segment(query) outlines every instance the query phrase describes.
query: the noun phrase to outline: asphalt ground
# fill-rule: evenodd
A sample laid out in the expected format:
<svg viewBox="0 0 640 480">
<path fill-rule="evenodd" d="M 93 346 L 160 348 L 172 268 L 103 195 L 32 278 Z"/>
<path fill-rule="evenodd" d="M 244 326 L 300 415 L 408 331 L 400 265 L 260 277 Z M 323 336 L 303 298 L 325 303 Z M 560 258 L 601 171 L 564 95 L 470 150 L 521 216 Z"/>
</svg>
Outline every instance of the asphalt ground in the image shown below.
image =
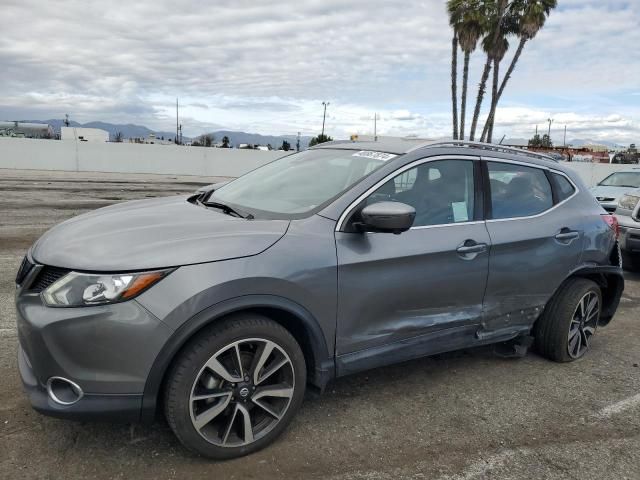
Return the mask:
<svg viewBox="0 0 640 480">
<path fill-rule="evenodd" d="M 535 479 L 550 478 L 585 479 L 640 479 L 640 275 L 626 273 L 626 289 L 617 314 L 609 327 L 599 329 L 587 358 L 570 364 L 554 364 L 530 352 L 524 359 L 506 360 L 494 356 L 490 348 L 480 348 L 420 359 L 351 376 L 333 382 L 323 396 L 307 399 L 288 431 L 269 448 L 245 458 L 219 463 L 196 457 L 182 447 L 163 421 L 149 426 L 64 421 L 34 413 L 21 389 L 16 357 L 17 340 L 13 300 L 15 272 L 25 252 L 35 239 L 55 223 L 89 210 L 125 200 L 185 193 L 220 179 L 153 175 L 132 175 L 0 170 L 0 479 L 123 478 L 234 479 L 297 478 L 362 479 Z"/>
</svg>

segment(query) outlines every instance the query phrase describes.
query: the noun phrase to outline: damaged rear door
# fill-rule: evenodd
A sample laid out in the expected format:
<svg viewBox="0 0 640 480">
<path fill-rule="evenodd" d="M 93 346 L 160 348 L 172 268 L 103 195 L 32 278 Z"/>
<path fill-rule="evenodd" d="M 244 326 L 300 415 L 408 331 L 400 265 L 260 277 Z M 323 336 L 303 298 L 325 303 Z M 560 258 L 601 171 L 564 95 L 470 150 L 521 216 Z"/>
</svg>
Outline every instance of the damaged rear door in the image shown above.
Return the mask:
<svg viewBox="0 0 640 480">
<path fill-rule="evenodd" d="M 472 157 L 440 157 L 423 159 L 404 167 L 377 184 L 353 210 L 352 221 L 357 221 L 357 212 L 366 205 L 380 201 L 400 201 L 416 208 L 416 220 L 410 230 L 398 235 L 387 233 L 359 233 L 349 230 L 349 217 L 336 233 L 338 264 L 338 314 L 336 343 L 338 375 L 393 362 L 463 347 L 472 343 L 482 317 L 483 298 L 487 281 L 490 240 L 483 218 L 479 159 Z"/>
</svg>

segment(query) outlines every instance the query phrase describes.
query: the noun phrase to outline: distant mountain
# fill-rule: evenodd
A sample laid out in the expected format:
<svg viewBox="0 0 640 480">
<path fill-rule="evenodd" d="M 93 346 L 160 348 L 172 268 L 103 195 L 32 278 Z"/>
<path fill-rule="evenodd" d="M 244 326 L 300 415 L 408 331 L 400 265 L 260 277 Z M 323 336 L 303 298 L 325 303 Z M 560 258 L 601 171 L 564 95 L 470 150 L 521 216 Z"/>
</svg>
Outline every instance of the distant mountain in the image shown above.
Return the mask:
<svg viewBox="0 0 640 480">
<path fill-rule="evenodd" d="M 292 149 L 295 149 L 297 140 L 297 136 L 293 135 L 287 135 L 273 136 L 242 132 L 235 131 L 219 130 L 209 134 L 214 136 L 216 142 L 221 142 L 224 136 L 228 136 L 231 144 L 233 147 L 237 147 L 241 144 L 260 145 L 270 145 L 275 149 L 277 149 L 282 145 L 283 139 L 289 142 Z M 300 136 L 300 145 L 301 149 L 306 149 L 312 137 L 308 136 Z"/>
<path fill-rule="evenodd" d="M 144 126 L 131 124 L 117 124 L 95 121 L 82 124 L 75 121 L 70 121 L 70 126 L 75 127 L 98 128 L 109 132 L 111 141 L 113 140 L 117 132 L 121 132 L 124 139 L 133 138 L 146 138 L 153 133 L 158 138 L 163 137 L 169 140 L 173 140 L 176 132 L 154 131 Z M 236 147 L 241 144 L 262 145 L 270 145 L 275 149 L 279 148 L 284 140 L 288 141 L 293 149 L 296 146 L 297 136 L 293 135 L 272 136 L 236 131 L 221 130 L 209 133 L 215 137 L 215 142 L 221 142 L 224 136 L 228 136 L 233 147 Z M 60 119 L 51 119 L 47 120 L 24 120 L 25 122 L 34 123 L 41 123 L 51 125 L 55 132 L 60 133 L 61 126 L 64 126 L 64 120 Z M 309 142 L 312 137 L 308 136 L 300 136 L 301 149 L 307 148 Z M 183 141 L 189 141 L 193 138 L 183 136 Z"/>
<path fill-rule="evenodd" d="M 573 139 L 567 141 L 567 144 L 573 147 L 581 147 L 585 145 L 602 145 L 611 148 L 628 147 L 628 145 L 622 145 L 616 142 L 587 139 Z M 505 145 L 518 146 L 527 146 L 529 140 L 524 138 L 505 138 L 502 143 Z M 551 140 L 555 146 L 562 146 L 562 139 L 551 136 Z"/>
<path fill-rule="evenodd" d="M 75 121 L 70 121 L 70 127 L 98 128 L 109 132 L 111 141 L 113 140 L 117 132 L 121 132 L 124 139 L 133 138 L 146 138 L 153 133 L 157 138 L 162 137 L 173 140 L 175 136 L 175 132 L 158 131 L 154 131 L 144 126 L 129 124 L 114 124 L 96 121 L 82 124 Z M 34 123 L 50 124 L 56 133 L 60 133 L 61 127 L 65 125 L 63 119 L 50 119 L 48 120 L 25 120 L 25 122 Z M 185 141 L 190 139 L 186 137 L 182 137 Z"/>
<path fill-rule="evenodd" d="M 580 147 L 586 145 L 603 145 L 612 148 L 628 147 L 630 145 L 623 145 L 615 142 L 598 140 L 588 139 L 573 139 L 566 142 L 575 147 Z"/>
</svg>

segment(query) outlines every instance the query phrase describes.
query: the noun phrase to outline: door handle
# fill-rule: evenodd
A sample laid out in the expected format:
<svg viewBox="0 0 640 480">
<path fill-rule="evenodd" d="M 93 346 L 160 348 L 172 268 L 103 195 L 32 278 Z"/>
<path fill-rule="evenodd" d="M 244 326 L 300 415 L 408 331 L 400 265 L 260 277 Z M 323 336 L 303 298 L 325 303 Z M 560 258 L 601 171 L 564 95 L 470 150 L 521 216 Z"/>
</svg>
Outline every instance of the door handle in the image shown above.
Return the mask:
<svg viewBox="0 0 640 480">
<path fill-rule="evenodd" d="M 578 238 L 580 234 L 576 231 L 566 231 L 569 229 L 563 229 L 561 232 L 555 235 L 555 239 L 562 241 L 569 241 Z"/>
<path fill-rule="evenodd" d="M 463 245 L 459 246 L 456 250 L 459 255 L 465 255 L 485 252 L 487 248 L 487 244 L 481 243 L 470 243 L 473 241 L 466 241 Z"/>
</svg>

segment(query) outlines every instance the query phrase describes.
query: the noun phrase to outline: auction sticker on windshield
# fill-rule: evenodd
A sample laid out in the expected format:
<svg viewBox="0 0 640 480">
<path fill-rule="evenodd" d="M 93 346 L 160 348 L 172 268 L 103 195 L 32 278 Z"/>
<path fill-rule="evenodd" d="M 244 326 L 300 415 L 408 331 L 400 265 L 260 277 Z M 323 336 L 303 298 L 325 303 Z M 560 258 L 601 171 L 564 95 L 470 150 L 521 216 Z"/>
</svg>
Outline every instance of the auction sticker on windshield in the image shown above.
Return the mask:
<svg viewBox="0 0 640 480">
<path fill-rule="evenodd" d="M 383 152 L 371 151 L 359 151 L 352 155 L 352 156 L 368 158 L 383 161 L 387 161 L 397 156 L 397 155 L 387 153 Z"/>
</svg>

